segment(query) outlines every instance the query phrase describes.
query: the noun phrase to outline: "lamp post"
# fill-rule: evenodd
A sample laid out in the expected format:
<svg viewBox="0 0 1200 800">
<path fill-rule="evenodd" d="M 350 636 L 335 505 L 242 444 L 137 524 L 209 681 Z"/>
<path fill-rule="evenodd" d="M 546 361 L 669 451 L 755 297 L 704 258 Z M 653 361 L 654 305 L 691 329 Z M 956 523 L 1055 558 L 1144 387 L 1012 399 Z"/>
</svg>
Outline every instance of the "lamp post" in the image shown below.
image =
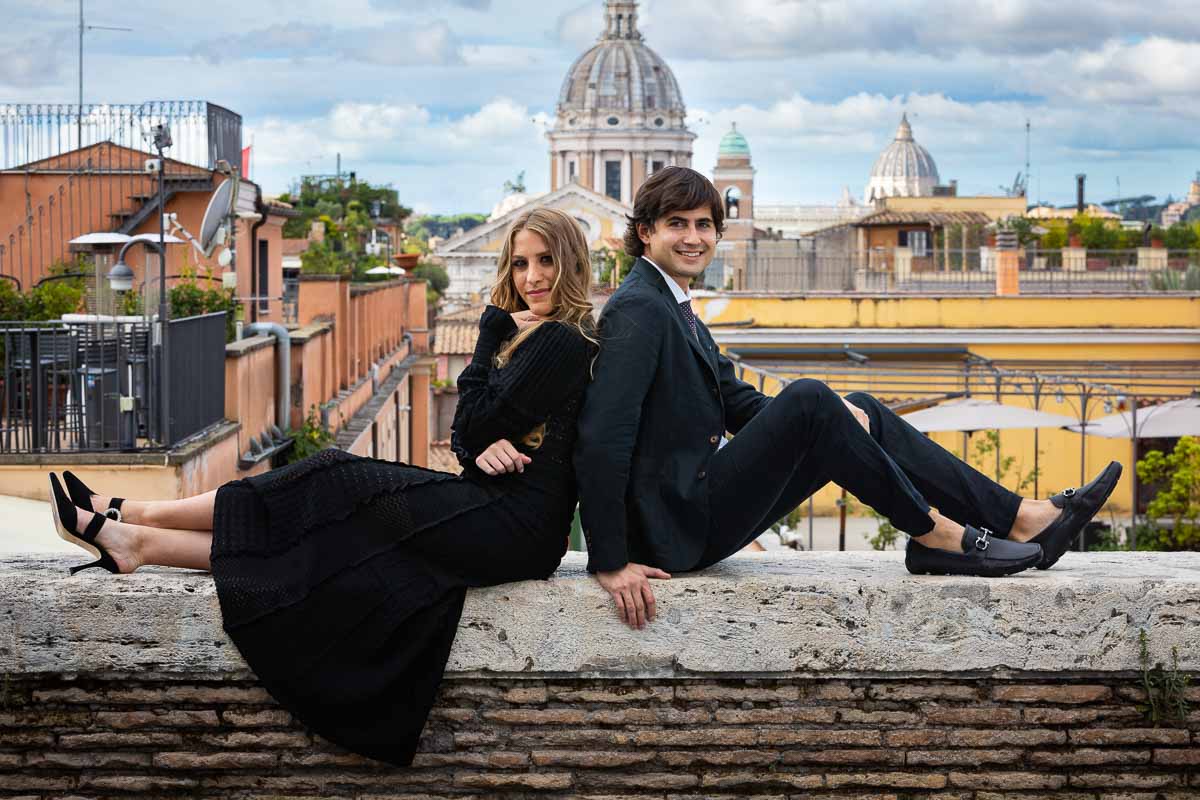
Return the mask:
<svg viewBox="0 0 1200 800">
<path fill-rule="evenodd" d="M 125 243 L 120 250 L 117 260 L 107 277 L 114 291 L 131 289 L 134 275 L 131 269 L 125 262 L 125 256 L 128 250 L 135 245 L 140 244 L 159 254 L 160 268 L 160 293 L 159 316 L 155 329 L 155 338 L 158 349 L 159 421 L 160 440 L 164 446 L 170 446 L 170 434 L 169 391 L 167 377 L 168 334 L 165 274 L 166 267 L 165 246 L 158 241 L 148 238 L 135 238 Z"/>
</svg>

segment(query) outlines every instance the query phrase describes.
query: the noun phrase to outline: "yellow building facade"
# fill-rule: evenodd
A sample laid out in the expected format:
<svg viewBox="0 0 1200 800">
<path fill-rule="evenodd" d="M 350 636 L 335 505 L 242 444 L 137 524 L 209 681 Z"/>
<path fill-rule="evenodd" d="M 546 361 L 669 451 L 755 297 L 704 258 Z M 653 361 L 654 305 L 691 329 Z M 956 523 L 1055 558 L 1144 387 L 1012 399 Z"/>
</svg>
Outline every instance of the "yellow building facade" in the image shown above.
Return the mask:
<svg viewBox="0 0 1200 800">
<path fill-rule="evenodd" d="M 1184 396 L 1200 387 L 1200 296 L 833 297 L 707 294 L 696 299 L 697 314 L 707 323 L 720 347 L 746 367 L 745 379 L 774 395 L 788 378 L 806 377 L 824 380 L 839 392 L 867 391 L 891 404 L 914 410 L 959 393 L 1078 418 L 1084 408 L 1089 422 L 1132 404 Z M 1001 481 L 1011 489 L 1032 472 L 1038 451 L 1037 495 L 1042 498 L 1094 476 L 1109 460 L 1120 460 L 1127 468 L 1105 512 L 1126 523 L 1132 503 L 1133 440 L 1085 436 L 1063 429 L 999 431 L 1000 457 L 1014 459 Z M 932 438 L 956 454 L 964 453 L 987 474 L 995 474 L 995 453 L 977 456 L 978 442 L 988 436 L 983 426 L 975 433 L 933 433 Z M 835 514 L 840 490 L 829 485 L 814 498 L 817 514 Z M 1032 484 L 1021 493 L 1032 496 Z"/>
</svg>

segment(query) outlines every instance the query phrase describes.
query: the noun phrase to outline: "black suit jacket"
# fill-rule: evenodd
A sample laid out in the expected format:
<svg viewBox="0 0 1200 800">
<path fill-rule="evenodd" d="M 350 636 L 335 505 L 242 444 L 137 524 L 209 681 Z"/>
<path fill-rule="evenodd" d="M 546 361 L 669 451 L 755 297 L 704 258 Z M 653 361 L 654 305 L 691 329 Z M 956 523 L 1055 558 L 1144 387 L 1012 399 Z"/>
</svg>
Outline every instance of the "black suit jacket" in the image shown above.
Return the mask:
<svg viewBox="0 0 1200 800">
<path fill-rule="evenodd" d="M 579 484 L 582 522 L 589 553 L 589 572 L 616 570 L 631 561 L 670 570 L 687 570 L 698 564 L 708 538 L 707 466 L 725 432 L 737 433 L 770 399 L 736 378 L 732 363 L 719 352 L 706 327 L 698 321 L 698 337 L 694 337 L 662 275 L 647 261 L 638 258 L 629 276 L 606 304 L 599 323 L 600 350 L 581 414 L 574 460 Z"/>
</svg>

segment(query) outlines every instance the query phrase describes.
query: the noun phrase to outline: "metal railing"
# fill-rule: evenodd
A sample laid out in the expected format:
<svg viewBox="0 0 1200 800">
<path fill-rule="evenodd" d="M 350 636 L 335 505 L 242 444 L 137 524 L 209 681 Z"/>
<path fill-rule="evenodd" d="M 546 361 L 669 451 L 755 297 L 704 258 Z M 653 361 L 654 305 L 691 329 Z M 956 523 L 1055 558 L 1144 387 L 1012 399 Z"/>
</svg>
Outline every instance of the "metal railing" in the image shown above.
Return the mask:
<svg viewBox="0 0 1200 800">
<path fill-rule="evenodd" d="M 151 127 L 163 123 L 169 126 L 174 143 L 167 157 L 203 169 L 214 169 L 220 159 L 235 165 L 240 164 L 242 141 L 242 117 L 236 113 L 205 101 L 183 100 L 179 101 L 151 101 L 139 104 L 6 104 L 0 104 L 0 170 L 20 169 L 50 159 L 59 159 L 58 168 L 69 170 L 78 167 L 86 158 L 77 151 L 104 142 L 141 152 L 151 151 Z M 55 164 L 41 164 L 41 168 L 53 168 Z"/>
<path fill-rule="evenodd" d="M 0 321 L 0 453 L 137 451 L 166 449 L 160 423 L 159 378 L 161 363 L 155 333 L 156 323 L 140 319 L 108 317 L 81 323 Z M 167 367 L 171 401 L 170 444 L 175 444 L 223 418 L 225 321 L 222 313 L 170 321 L 170 362 Z"/>
<path fill-rule="evenodd" d="M 877 248 L 863 251 L 808 249 L 785 255 L 729 252 L 719 254 L 712 274 L 725 276 L 727 286 L 736 291 L 850 294 L 916 294 L 967 293 L 995 293 L 999 251 L 991 248 L 913 251 L 906 248 Z M 1041 294 L 1078 293 L 1121 293 L 1200 292 L 1200 250 L 1179 251 L 1145 248 L 1132 250 L 1020 250 L 1016 256 L 1021 293 Z"/>
</svg>

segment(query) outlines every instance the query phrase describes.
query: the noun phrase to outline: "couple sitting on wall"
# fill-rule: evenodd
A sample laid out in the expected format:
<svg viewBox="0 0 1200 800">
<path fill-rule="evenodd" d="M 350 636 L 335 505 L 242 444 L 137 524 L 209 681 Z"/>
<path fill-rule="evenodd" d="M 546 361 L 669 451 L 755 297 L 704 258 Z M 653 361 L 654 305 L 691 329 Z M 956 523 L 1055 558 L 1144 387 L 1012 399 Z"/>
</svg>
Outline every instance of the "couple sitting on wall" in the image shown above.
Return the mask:
<svg viewBox="0 0 1200 800">
<path fill-rule="evenodd" d="M 570 216 L 548 208 L 528 212 L 513 222 L 500 255 L 492 303 L 483 314 L 473 359 L 459 378 L 460 397 L 453 425 L 453 448 L 465 470 L 462 477 L 330 450 L 268 473 L 232 482 L 204 495 L 173 501 L 136 501 L 96 494 L 70 473 L 50 477 L 55 523 L 61 536 L 94 553 L 96 565 L 122 574 L 150 564 L 209 570 L 214 574 L 226 630 L 272 696 L 318 733 L 355 751 L 396 764 L 409 764 L 446 664 L 467 588 L 551 576 L 561 560 L 578 499 L 589 553 L 588 569 L 611 596 L 620 620 L 639 630 L 656 617 L 651 580 L 708 567 L 738 551 L 830 480 L 847 489 L 909 535 L 905 565 L 911 573 L 994 577 L 1053 566 L 1111 493 L 1122 469 L 1114 461 L 1091 484 L 1041 500 L 1022 498 L 993 482 L 921 434 L 867 393 L 840 396 L 817 380 L 797 380 L 770 398 L 740 380 L 690 306 L 688 286 L 711 263 L 724 223 L 722 198 L 706 177 L 690 169 L 670 166 L 654 174 L 639 190 L 625 236 L 626 251 L 639 258 L 595 325 L 589 300 L 591 265 L 585 237 Z"/>
</svg>

